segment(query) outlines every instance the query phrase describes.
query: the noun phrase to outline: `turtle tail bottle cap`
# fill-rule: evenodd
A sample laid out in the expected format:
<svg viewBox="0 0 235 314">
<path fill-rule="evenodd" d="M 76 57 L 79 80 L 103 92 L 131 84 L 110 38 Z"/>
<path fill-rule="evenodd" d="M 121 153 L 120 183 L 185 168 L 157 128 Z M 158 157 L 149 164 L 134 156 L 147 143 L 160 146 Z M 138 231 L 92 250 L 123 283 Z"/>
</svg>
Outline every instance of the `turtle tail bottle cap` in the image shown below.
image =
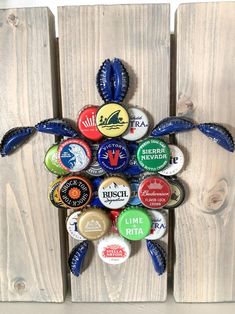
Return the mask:
<svg viewBox="0 0 235 314">
<path fill-rule="evenodd" d="M 103 137 L 103 136 L 98 129 L 96 123 L 96 116 L 99 106 L 89 105 L 84 107 L 83 108 L 79 114 L 77 121 L 78 128 L 82 135 L 88 139 L 94 141 L 100 141 Z"/>
<path fill-rule="evenodd" d="M 147 210 L 141 207 L 128 207 L 123 211 L 122 211 L 118 218 L 117 226 L 120 234 L 121 235 L 125 238 L 131 240 L 140 240 L 145 238 L 150 232 L 152 224 L 152 222 Z"/>
<path fill-rule="evenodd" d="M 145 170 L 151 172 L 157 172 L 165 168 L 168 164 L 170 160 L 170 150 L 168 145 L 163 141 L 159 139 L 155 138 L 147 138 L 140 143 L 138 148 L 137 151 L 137 160 L 141 167 Z"/>
<path fill-rule="evenodd" d="M 115 103 L 107 103 L 103 105 L 102 105 L 98 111 L 96 117 L 96 121 L 98 130 L 105 136 L 108 137 L 112 137 L 110 138 L 121 136 L 127 129 L 129 125 L 129 116 L 127 111 L 121 104 Z"/>
</svg>

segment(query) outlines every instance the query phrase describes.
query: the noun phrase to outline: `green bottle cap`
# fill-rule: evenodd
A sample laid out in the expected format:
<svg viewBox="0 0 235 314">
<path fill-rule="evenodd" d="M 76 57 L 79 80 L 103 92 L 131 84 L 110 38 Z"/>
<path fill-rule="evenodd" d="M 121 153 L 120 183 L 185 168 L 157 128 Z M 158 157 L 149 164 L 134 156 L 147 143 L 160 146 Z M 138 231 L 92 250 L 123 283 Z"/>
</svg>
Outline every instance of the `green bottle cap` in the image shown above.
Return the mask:
<svg viewBox="0 0 235 314">
<path fill-rule="evenodd" d="M 60 176 L 68 174 L 69 172 L 61 167 L 58 161 L 58 150 L 59 144 L 55 144 L 49 148 L 45 155 L 44 162 L 45 165 L 48 170 L 54 174 Z"/>
<path fill-rule="evenodd" d="M 141 167 L 146 170 L 152 172 L 157 172 L 165 168 L 168 164 L 170 160 L 170 150 L 168 145 L 163 141 L 159 139 L 153 138 L 148 138 L 140 143 L 138 148 L 137 151 L 137 160 Z"/>
<path fill-rule="evenodd" d="M 117 225 L 118 230 L 121 235 L 125 238 L 131 240 L 139 240 L 143 239 L 150 234 L 150 233 L 152 222 L 147 210 L 141 207 L 128 207 L 123 211 L 122 211 L 118 218 Z"/>
</svg>

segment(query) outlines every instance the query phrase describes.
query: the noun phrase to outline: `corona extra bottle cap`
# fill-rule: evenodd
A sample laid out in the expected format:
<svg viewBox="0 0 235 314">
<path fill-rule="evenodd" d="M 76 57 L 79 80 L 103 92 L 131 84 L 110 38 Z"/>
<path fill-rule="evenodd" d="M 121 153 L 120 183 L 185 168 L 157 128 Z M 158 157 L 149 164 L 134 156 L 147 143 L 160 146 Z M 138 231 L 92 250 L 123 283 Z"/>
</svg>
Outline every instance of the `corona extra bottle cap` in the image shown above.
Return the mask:
<svg viewBox="0 0 235 314">
<path fill-rule="evenodd" d="M 61 176 L 65 175 L 69 173 L 70 172 L 61 167 L 58 160 L 58 150 L 59 144 L 53 144 L 48 150 L 45 155 L 44 162 L 45 165 L 48 170 L 52 173 L 56 175 Z"/>
<path fill-rule="evenodd" d="M 101 258 L 103 262 L 114 265 L 123 263 L 124 262 L 128 259 L 131 253 L 131 247 L 130 242 L 117 234 L 109 234 L 111 235 L 107 235 L 101 239 L 100 240 L 97 247 L 98 254 L 100 258 Z"/>
<path fill-rule="evenodd" d="M 159 239 L 163 237 L 166 231 L 167 227 L 165 215 L 163 213 L 156 210 L 148 210 L 148 212 L 150 216 L 152 219 L 152 225 L 150 233 L 146 238 L 148 240 L 154 240 Z"/>
<path fill-rule="evenodd" d="M 159 139 L 153 138 L 149 138 L 147 139 L 142 141 L 139 145 L 137 152 L 137 160 L 141 167 L 147 171 L 153 172 L 157 172 L 165 168 L 168 164 L 170 160 L 170 150 L 167 144 L 163 141 Z"/>
<path fill-rule="evenodd" d="M 124 179 L 119 177 L 113 176 L 112 176 L 103 180 L 98 189 L 98 196 L 101 202 L 106 208 L 113 209 L 119 209 L 126 205 L 128 202 L 130 198 L 131 194 L 131 189 L 129 183 Z"/>
<path fill-rule="evenodd" d="M 138 195 L 143 205 L 148 208 L 152 209 L 156 209 L 161 208 L 168 203 L 169 200 L 171 196 L 171 189 L 169 183 L 164 179 L 160 177 L 156 176 L 150 176 L 142 180 L 139 186 Z"/>
<path fill-rule="evenodd" d="M 83 136 L 93 141 L 99 141 L 101 140 L 103 136 L 98 129 L 96 125 L 96 115 L 99 108 L 100 107 L 93 105 L 89 105 L 91 106 L 85 106 L 80 112 L 78 117 L 77 124 L 79 130 Z"/>
<path fill-rule="evenodd" d="M 125 140 L 131 141 L 135 141 L 140 139 L 144 137 L 147 133 L 149 128 L 149 124 L 148 117 L 144 111 L 138 108 L 134 107 L 129 107 L 127 110 L 129 117 L 130 121 L 129 126 L 127 130 L 122 136 Z"/>
<path fill-rule="evenodd" d="M 98 130 L 105 136 L 108 137 L 117 137 L 122 135 L 127 129 L 129 125 L 129 118 L 127 110 L 121 105 L 117 103 L 109 103 L 102 105 L 98 111 L 96 117 L 96 122 Z"/>
<path fill-rule="evenodd" d="M 87 205 L 89 202 L 92 196 L 92 188 L 91 184 L 86 178 L 79 176 L 68 176 L 63 179 L 59 187 L 59 193 L 61 200 L 64 204 L 66 206 L 70 208 L 78 209 L 83 207 Z"/>
<path fill-rule="evenodd" d="M 80 213 L 82 214 L 78 216 L 78 229 L 81 235 L 87 239 L 90 240 L 96 240 L 102 237 L 110 230 L 111 226 L 111 221 L 107 214 L 104 210 L 97 208 L 92 208 L 92 207 Z"/>
<path fill-rule="evenodd" d="M 129 160 L 130 157 L 129 152 L 127 146 L 124 141 L 123 141 L 116 139 L 108 139 L 100 144 L 97 155 L 99 164 L 105 171 L 110 172 L 121 172 L 127 167 Z"/>
<path fill-rule="evenodd" d="M 143 239 L 148 235 L 149 235 L 152 223 L 151 219 L 146 209 L 145 209 L 141 207 L 129 207 L 122 211 L 119 216 L 117 224 L 118 230 L 121 235 L 127 239 L 132 240 L 139 240 Z"/>
<path fill-rule="evenodd" d="M 88 144 L 83 140 L 75 138 L 71 139 L 68 139 L 64 141 L 59 145 L 58 154 L 58 159 L 61 166 L 62 167 L 66 170 L 70 172 L 79 172 L 86 168 L 89 164 L 91 160 L 92 154 L 91 150 Z"/>
<path fill-rule="evenodd" d="M 78 217 L 81 213 L 81 211 L 76 211 L 72 213 L 67 219 L 66 225 L 67 231 L 71 237 L 79 241 L 83 241 L 86 240 L 79 232 L 77 226 L 77 221 Z"/>
<path fill-rule="evenodd" d="M 171 145 L 168 145 L 170 149 L 170 160 L 169 164 L 162 170 L 158 173 L 164 176 L 172 176 L 180 172 L 184 165 L 184 155 L 182 151 L 178 146 L 169 144 Z"/>
</svg>

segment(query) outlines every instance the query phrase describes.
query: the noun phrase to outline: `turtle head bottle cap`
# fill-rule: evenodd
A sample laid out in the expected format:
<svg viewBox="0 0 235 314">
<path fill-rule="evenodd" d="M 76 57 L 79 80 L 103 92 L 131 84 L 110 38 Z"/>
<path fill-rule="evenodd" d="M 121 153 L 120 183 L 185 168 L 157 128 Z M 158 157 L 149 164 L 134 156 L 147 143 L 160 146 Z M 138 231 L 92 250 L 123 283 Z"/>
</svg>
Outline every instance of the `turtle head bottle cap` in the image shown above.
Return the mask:
<svg viewBox="0 0 235 314">
<path fill-rule="evenodd" d="M 127 110 L 121 105 L 117 103 L 107 103 L 100 107 L 100 108 L 97 113 L 96 118 L 97 127 L 98 129 L 104 136 L 109 137 L 117 137 L 122 135 L 127 129 L 129 125 L 129 116 Z"/>
<path fill-rule="evenodd" d="M 122 211 L 119 216 L 118 219 L 117 225 L 119 233 L 125 238 L 131 240 L 139 240 L 143 239 L 148 235 L 149 235 L 152 223 L 151 219 L 148 213 L 144 208 L 140 207 L 129 207 Z"/>
<path fill-rule="evenodd" d="M 90 207 L 92 208 L 87 209 L 81 213 L 78 218 L 78 225 L 77 225 L 79 233 L 84 237 L 89 240 L 96 240 L 102 237 L 110 230 L 111 226 L 111 221 L 106 212 L 103 210 L 99 208 L 94 208 Z"/>
</svg>

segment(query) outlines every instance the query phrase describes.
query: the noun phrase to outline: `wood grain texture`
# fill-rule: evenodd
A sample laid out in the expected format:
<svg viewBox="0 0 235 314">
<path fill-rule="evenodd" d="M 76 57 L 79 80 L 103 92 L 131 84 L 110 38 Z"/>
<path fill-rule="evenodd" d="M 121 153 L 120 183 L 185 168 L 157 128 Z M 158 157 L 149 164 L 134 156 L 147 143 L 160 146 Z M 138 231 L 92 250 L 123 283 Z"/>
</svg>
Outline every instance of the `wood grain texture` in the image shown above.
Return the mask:
<svg viewBox="0 0 235 314">
<path fill-rule="evenodd" d="M 62 302 L 64 298 L 63 272 L 62 268 L 64 264 L 61 255 L 59 220 L 58 210 L 49 205 L 47 198 L 47 188 L 49 183 L 54 178 L 45 169 L 43 162 L 45 152 L 54 141 L 54 137 L 46 134 L 35 134 L 31 140 L 11 156 L 0 159 L 1 174 L 0 179 L 0 239 L 1 243 L 0 254 L 0 301 L 27 301 L 50 302 Z M 31 8 L 27 9 L 18 9 L 0 10 L 0 104 L 1 108 L 0 123 L 0 137 L 9 129 L 18 126 L 34 125 L 41 120 L 52 117 L 57 113 L 56 102 L 54 46 L 55 45 L 54 18 L 47 8 Z"/>
<path fill-rule="evenodd" d="M 63 116 L 75 121 L 79 110 L 86 104 L 103 104 L 96 88 L 96 74 L 104 59 L 118 57 L 124 61 L 130 75 L 130 89 L 124 102 L 144 108 L 150 112 L 155 122 L 169 114 L 169 74 L 170 42 L 169 19 L 169 5 L 118 5 L 114 6 L 98 6 L 64 7 L 59 8 L 59 37 L 62 102 Z M 104 264 L 99 258 L 96 252 L 92 249 L 87 259 L 84 272 L 80 278 L 71 277 L 72 285 L 72 300 L 80 302 L 97 302 L 154 301 L 162 301 L 166 300 L 167 273 L 160 277 L 154 272 L 151 261 L 145 248 L 145 243 L 135 242 L 132 246 L 133 253 L 131 258 L 123 265 L 112 266 Z M 70 239 L 70 250 L 76 243 Z M 163 240 L 167 244 L 167 234 Z"/>
<path fill-rule="evenodd" d="M 175 246 L 176 252 L 174 274 L 174 295 L 177 302 L 212 302 L 235 301 L 235 195 L 234 191 L 235 185 L 235 158 L 233 154 L 226 151 L 201 133 L 196 130 L 189 133 L 183 133 L 177 136 L 178 142 L 187 152 L 188 161 L 185 170 L 182 174 L 182 178 L 188 186 L 189 193 L 188 198 L 184 205 L 175 211 L 176 220 L 175 229 Z M 215 122 L 224 124 L 234 136 L 235 109 L 234 105 L 235 93 L 235 41 L 235 3 L 188 4 L 180 6 L 177 13 L 177 27 L 176 31 L 177 41 L 177 114 L 192 117 L 197 123 L 208 122 Z"/>
</svg>

